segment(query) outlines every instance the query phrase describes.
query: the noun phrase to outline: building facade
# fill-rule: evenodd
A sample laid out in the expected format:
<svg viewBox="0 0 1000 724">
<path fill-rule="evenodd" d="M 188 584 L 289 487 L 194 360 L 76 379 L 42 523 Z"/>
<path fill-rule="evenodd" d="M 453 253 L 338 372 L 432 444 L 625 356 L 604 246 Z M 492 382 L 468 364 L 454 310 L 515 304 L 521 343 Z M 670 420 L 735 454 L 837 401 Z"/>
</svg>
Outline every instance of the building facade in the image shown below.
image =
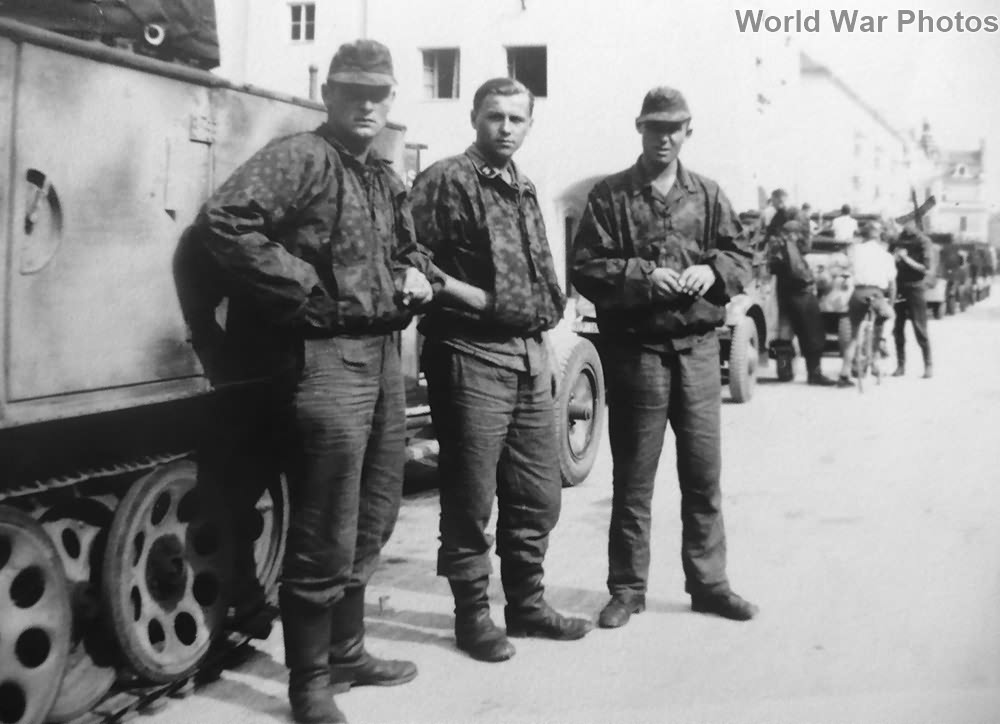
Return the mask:
<svg viewBox="0 0 1000 724">
<path fill-rule="evenodd" d="M 600 177 L 631 165 L 640 153 L 640 138 L 634 126 L 644 93 L 652 86 L 670 84 L 684 91 L 693 113 L 693 134 L 682 154 L 684 164 L 719 181 L 737 209 L 759 208 L 761 192 L 787 176 L 769 157 L 766 145 L 775 139 L 766 131 L 782 88 L 778 73 L 794 74 L 794 64 L 787 59 L 763 61 L 759 38 L 737 34 L 729 43 L 707 42 L 697 27 L 718 27 L 707 15 L 715 11 L 689 3 L 635 0 L 610 12 L 607 3 L 585 0 L 317 0 L 313 3 L 290 3 L 283 0 L 217 0 L 222 60 L 219 72 L 229 79 L 307 96 L 310 89 L 309 65 L 317 67 L 321 83 L 329 58 L 339 43 L 363 36 L 379 39 L 392 49 L 399 87 L 392 118 L 407 127 L 407 141 L 420 148 L 420 165 L 460 152 L 474 139 L 469 117 L 474 89 L 489 77 L 512 75 L 524 81 L 537 95 L 534 126 L 518 159 L 539 188 L 553 252 L 560 267 L 587 190 Z M 297 6 L 313 6 L 311 40 L 296 26 Z"/>
<path fill-rule="evenodd" d="M 616 8 L 598 0 L 318 0 L 217 0 L 222 58 L 220 74 L 232 79 L 314 98 L 332 53 L 340 43 L 359 37 L 377 38 L 392 49 L 399 86 L 392 118 L 405 126 L 412 149 L 409 171 L 462 151 L 474 138 L 469 116 L 474 90 L 487 78 L 510 75 L 524 81 L 537 94 L 533 128 L 518 160 L 538 187 L 553 251 L 560 269 L 588 188 L 599 178 L 633 164 L 641 149 L 634 123 L 645 91 L 656 85 L 671 85 L 684 91 L 693 113 L 693 134 L 682 153 L 682 163 L 717 180 L 738 210 L 759 209 L 775 186 L 789 189 L 794 203 L 810 202 L 815 210 L 830 211 L 847 202 L 859 210 L 899 215 L 907 210 L 921 152 L 918 146 L 899 132 L 825 66 L 801 54 L 793 38 L 719 31 L 734 26 L 728 4 L 699 4 L 665 0 L 632 0 Z"/>
<path fill-rule="evenodd" d="M 989 211 L 985 191 L 984 157 L 985 149 L 983 144 L 977 150 L 943 151 L 938 162 L 941 193 L 935 217 L 935 230 L 954 234 L 957 240 L 985 242 L 989 237 Z"/>
<path fill-rule="evenodd" d="M 802 201 L 809 201 L 815 209 L 830 212 L 848 203 L 857 212 L 899 216 L 911 209 L 911 188 L 916 188 L 928 174 L 923 152 L 913 139 L 900 131 L 829 68 L 803 53 L 800 57 L 799 86 L 794 108 L 789 112 L 789 126 L 784 136 L 795 149 L 796 194 Z"/>
</svg>

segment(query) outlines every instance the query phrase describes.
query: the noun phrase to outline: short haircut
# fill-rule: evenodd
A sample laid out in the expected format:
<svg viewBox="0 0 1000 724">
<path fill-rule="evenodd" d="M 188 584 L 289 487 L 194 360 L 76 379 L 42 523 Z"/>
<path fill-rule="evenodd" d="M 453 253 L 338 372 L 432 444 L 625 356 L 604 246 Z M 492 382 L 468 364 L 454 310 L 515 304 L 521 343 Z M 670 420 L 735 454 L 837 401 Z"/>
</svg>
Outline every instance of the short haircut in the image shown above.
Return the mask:
<svg viewBox="0 0 1000 724">
<path fill-rule="evenodd" d="M 506 96 L 527 95 L 529 99 L 529 115 L 533 114 L 534 96 L 527 86 L 513 78 L 503 77 L 497 77 L 484 82 L 475 92 L 473 100 L 473 114 L 478 113 L 486 98 L 493 95 Z"/>
<path fill-rule="evenodd" d="M 851 213 L 852 209 L 850 205 L 848 204 L 844 204 L 841 208 L 841 213 L 844 215 L 848 215 Z"/>
<path fill-rule="evenodd" d="M 780 188 L 775 188 L 770 196 L 774 199 L 781 197 L 787 198 L 788 194 L 784 189 Z"/>
</svg>

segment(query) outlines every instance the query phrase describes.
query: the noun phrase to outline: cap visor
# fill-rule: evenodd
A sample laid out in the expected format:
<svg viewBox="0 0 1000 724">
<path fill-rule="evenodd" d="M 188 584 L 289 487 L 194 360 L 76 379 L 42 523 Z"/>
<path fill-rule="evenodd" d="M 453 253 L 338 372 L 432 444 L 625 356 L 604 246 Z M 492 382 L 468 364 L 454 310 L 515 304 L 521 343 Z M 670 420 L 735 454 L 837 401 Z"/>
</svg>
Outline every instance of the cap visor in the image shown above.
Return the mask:
<svg viewBox="0 0 1000 724">
<path fill-rule="evenodd" d="M 682 111 L 664 111 L 644 114 L 637 117 L 636 122 L 641 123 L 649 121 L 670 122 L 681 122 L 690 120 L 691 116 L 688 112 Z"/>
<path fill-rule="evenodd" d="M 328 81 L 339 83 L 348 84 L 379 86 L 392 86 L 396 85 L 396 80 L 392 75 L 380 73 L 375 73 L 360 71 L 339 71 L 328 76 Z"/>
</svg>

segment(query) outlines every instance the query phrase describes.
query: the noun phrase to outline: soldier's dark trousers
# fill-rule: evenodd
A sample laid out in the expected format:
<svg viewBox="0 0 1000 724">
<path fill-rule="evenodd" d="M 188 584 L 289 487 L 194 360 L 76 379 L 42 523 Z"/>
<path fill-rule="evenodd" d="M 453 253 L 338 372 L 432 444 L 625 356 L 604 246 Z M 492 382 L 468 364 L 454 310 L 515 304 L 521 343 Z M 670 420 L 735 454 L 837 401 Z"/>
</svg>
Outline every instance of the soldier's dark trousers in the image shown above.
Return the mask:
<svg viewBox="0 0 1000 724">
<path fill-rule="evenodd" d="M 606 356 L 609 379 L 609 431 L 613 462 L 613 497 L 609 538 L 609 567 L 608 586 L 610 593 L 646 592 L 650 561 L 651 503 L 655 477 L 668 421 L 675 435 L 678 480 L 681 493 L 682 540 L 681 555 L 687 591 L 692 594 L 723 592 L 729 588 L 726 572 L 726 541 L 721 507 L 720 394 L 719 343 L 713 332 L 696 341 L 690 349 L 660 353 L 631 343 L 610 345 Z"/>
<path fill-rule="evenodd" d="M 288 425 L 282 421 L 284 386 L 279 383 L 267 383 L 247 388 L 229 390 L 218 395 L 214 412 L 217 444 L 206 462 L 208 468 L 222 481 L 225 497 L 233 519 L 235 591 L 234 602 L 237 611 L 262 605 L 265 593 L 257 581 L 253 539 L 259 534 L 259 523 L 255 505 L 269 485 L 277 485 L 284 468 L 284 455 L 288 445 Z"/>
<path fill-rule="evenodd" d="M 454 580 L 472 581 L 491 574 L 489 552 L 493 539 L 486 530 L 495 498 L 498 504 L 497 547 L 508 603 L 528 610 L 542 601 L 541 576 L 549 535 L 558 520 L 561 501 L 561 481 L 558 468 L 550 375 L 545 371 L 532 375 L 495 366 L 436 342 L 428 341 L 422 353 L 434 426 L 440 445 L 440 542 L 437 565 L 438 574 Z"/>
<path fill-rule="evenodd" d="M 288 473 L 290 490 L 290 526 L 282 576 L 282 595 L 330 608 L 342 598 L 345 589 L 365 586 L 374 570 L 381 550 L 393 531 L 401 501 L 405 455 L 405 397 L 396 334 L 305 340 L 301 372 L 292 395 L 290 414 L 294 439 Z"/>
<path fill-rule="evenodd" d="M 905 323 L 908 318 L 911 322 L 914 336 L 922 353 L 925 366 L 932 363 L 931 353 L 927 327 L 927 306 L 925 296 L 925 290 L 922 283 L 900 285 L 899 298 L 895 306 L 895 320 L 893 330 L 898 365 L 905 365 Z"/>
<path fill-rule="evenodd" d="M 795 334 L 798 338 L 800 350 L 806 362 L 807 373 L 811 374 L 819 372 L 823 347 L 825 340 L 825 331 L 817 297 L 809 290 L 799 292 L 782 294 L 779 298 L 779 306 L 788 316 Z"/>
</svg>

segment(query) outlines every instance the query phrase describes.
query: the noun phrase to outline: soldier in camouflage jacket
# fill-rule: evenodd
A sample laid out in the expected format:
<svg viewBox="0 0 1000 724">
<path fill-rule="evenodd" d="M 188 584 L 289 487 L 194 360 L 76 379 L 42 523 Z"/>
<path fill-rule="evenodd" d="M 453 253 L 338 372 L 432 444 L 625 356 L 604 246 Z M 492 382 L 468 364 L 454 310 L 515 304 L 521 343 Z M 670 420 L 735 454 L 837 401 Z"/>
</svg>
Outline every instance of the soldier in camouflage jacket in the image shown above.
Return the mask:
<svg viewBox="0 0 1000 724">
<path fill-rule="evenodd" d="M 388 48 L 374 41 L 362 40 L 339 47 L 322 91 L 329 118 L 318 130 L 273 141 L 237 170 L 207 203 L 201 217 L 206 249 L 221 271 L 231 298 L 226 338 L 238 358 L 250 361 L 249 371 L 272 375 L 271 405 L 260 413 L 270 421 L 262 447 L 285 458 L 290 492 L 290 524 L 279 599 L 289 675 L 289 696 L 295 721 L 317 724 L 346 721 L 333 701 L 333 691 L 364 684 L 389 685 L 407 682 L 418 674 L 412 662 L 378 660 L 364 649 L 364 590 L 396 522 L 401 499 L 405 456 L 405 403 L 397 332 L 411 320 L 414 306 L 431 301 L 433 289 L 427 277 L 434 276 L 428 255 L 416 244 L 403 184 L 371 148 L 393 101 L 395 83 Z M 283 438 L 275 451 L 274 438 Z"/>
<path fill-rule="evenodd" d="M 683 527 L 682 562 L 693 609 L 742 620 L 752 618 L 757 608 L 730 591 L 726 570 L 726 545 L 721 506 L 720 392 L 719 345 L 715 329 L 725 321 L 725 304 L 749 282 L 751 255 L 740 224 L 723 192 L 714 181 L 687 170 L 677 157 L 690 132 L 690 114 L 682 94 L 664 86 L 648 92 L 635 125 L 642 136 L 643 153 L 635 165 L 598 183 L 592 190 L 573 247 L 573 284 L 595 304 L 609 383 L 609 435 L 614 462 L 612 507 L 609 540 L 609 602 L 600 613 L 599 624 L 607 629 L 624 625 L 632 614 L 644 610 L 650 559 L 650 521 L 654 479 L 668 421 L 675 432 Z"/>
<path fill-rule="evenodd" d="M 535 189 L 512 160 L 531 124 L 532 95 L 522 84 L 505 78 L 486 82 L 475 94 L 472 121 L 478 136 L 466 153 L 437 162 L 417 178 L 412 192 L 414 217 L 419 240 L 431 250 L 436 264 L 446 276 L 444 285 L 420 327 L 427 337 L 422 358 L 435 430 L 440 443 L 440 539 L 437 572 L 449 579 L 455 599 L 457 645 L 479 661 L 503 661 L 515 653 L 507 636 L 535 636 L 572 640 L 587 634 L 590 622 L 561 616 L 543 600 L 543 562 L 549 535 L 559 516 L 561 481 L 557 465 L 552 392 L 551 355 L 542 337 L 561 317 L 565 301 L 554 272 Z M 507 635 L 490 620 L 487 592 L 492 538 L 486 531 L 495 497 L 498 501 L 497 552 L 501 560 L 501 577 L 507 599 Z"/>
</svg>

